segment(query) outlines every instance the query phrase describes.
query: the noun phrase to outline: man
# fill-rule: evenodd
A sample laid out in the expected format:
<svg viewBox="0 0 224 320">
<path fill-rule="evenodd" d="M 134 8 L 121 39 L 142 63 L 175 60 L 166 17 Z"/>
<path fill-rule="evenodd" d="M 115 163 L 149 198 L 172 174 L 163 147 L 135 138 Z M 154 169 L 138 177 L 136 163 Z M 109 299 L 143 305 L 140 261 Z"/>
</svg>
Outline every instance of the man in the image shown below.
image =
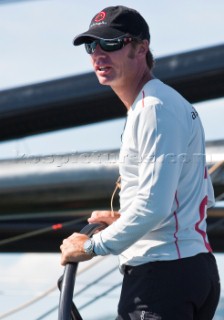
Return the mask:
<svg viewBox="0 0 224 320">
<path fill-rule="evenodd" d="M 62 256 L 62 265 L 72 261 L 84 261 L 90 259 L 95 255 L 119 255 L 121 271 L 124 277 L 117 319 L 192 320 L 211 320 L 217 307 L 220 291 L 219 278 L 215 260 L 206 233 L 206 208 L 214 204 L 213 188 L 206 168 L 204 135 L 202 125 L 196 110 L 179 94 L 152 75 L 153 58 L 149 48 L 150 37 L 148 25 L 142 16 L 134 10 L 123 6 L 115 6 L 104 9 L 92 19 L 89 30 L 77 36 L 74 40 L 74 45 L 85 44 L 86 50 L 90 55 L 94 70 L 100 83 L 111 87 L 127 108 L 127 120 L 122 139 L 122 144 L 120 152 L 119 167 L 121 177 L 120 208 L 119 212 L 105 211 L 94 211 L 89 219 L 89 223 L 106 222 L 109 226 L 89 239 L 86 235 L 75 233 L 63 241 L 61 246 Z"/>
</svg>

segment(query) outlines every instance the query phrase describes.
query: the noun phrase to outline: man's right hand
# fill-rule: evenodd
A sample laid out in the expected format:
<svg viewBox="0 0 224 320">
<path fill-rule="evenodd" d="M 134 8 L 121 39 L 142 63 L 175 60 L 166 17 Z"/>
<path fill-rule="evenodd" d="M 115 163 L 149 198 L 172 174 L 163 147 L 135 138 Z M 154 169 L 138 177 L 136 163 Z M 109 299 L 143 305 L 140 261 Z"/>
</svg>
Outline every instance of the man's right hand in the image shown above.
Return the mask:
<svg viewBox="0 0 224 320">
<path fill-rule="evenodd" d="M 93 211 L 90 218 L 88 220 L 89 223 L 106 223 L 108 225 L 112 224 L 115 221 L 120 218 L 120 213 L 116 211 Z"/>
</svg>

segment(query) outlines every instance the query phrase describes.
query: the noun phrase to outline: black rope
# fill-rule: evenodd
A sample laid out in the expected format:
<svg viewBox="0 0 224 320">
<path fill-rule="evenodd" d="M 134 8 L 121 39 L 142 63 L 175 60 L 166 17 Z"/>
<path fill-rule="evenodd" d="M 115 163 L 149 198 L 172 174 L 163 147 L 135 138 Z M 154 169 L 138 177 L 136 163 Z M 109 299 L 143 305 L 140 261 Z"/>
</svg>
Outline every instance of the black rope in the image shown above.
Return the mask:
<svg viewBox="0 0 224 320">
<path fill-rule="evenodd" d="M 81 217 L 81 218 L 70 221 L 69 222 L 54 224 L 49 227 L 42 228 L 31 232 L 29 232 L 16 236 L 1 240 L 0 241 L 0 246 L 19 241 L 23 239 L 29 238 L 34 236 L 39 235 L 50 232 L 55 231 L 57 231 L 63 228 L 65 228 L 72 225 L 76 225 L 78 223 L 86 220 L 88 218 L 84 217 Z"/>
</svg>

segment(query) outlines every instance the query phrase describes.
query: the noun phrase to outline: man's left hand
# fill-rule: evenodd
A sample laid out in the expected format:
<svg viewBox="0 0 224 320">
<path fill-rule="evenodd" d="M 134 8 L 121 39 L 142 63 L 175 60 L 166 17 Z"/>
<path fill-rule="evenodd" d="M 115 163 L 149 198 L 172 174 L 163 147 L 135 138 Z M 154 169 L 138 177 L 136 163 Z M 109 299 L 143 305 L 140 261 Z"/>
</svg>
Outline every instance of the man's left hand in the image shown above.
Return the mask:
<svg viewBox="0 0 224 320">
<path fill-rule="evenodd" d="M 62 253 L 61 260 L 61 264 L 64 265 L 69 262 L 79 262 L 89 260 L 93 257 L 85 252 L 83 246 L 85 241 L 89 239 L 88 235 L 77 233 L 73 233 L 72 235 L 65 239 L 64 239 L 62 244 L 60 247 Z"/>
</svg>

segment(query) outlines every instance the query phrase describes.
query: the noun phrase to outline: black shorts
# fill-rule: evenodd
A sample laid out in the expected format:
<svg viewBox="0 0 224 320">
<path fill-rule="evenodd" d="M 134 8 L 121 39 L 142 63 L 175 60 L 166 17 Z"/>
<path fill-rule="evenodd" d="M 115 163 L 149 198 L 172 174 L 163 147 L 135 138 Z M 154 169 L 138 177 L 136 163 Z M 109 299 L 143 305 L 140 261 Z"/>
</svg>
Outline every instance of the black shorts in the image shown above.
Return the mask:
<svg viewBox="0 0 224 320">
<path fill-rule="evenodd" d="M 152 262 L 142 265 L 136 267 L 126 266 L 124 276 L 120 301 L 118 307 L 118 315 L 116 320 L 208 320 L 212 320 L 220 298 L 220 282 L 215 257 L 210 253 L 202 253 L 195 256 L 172 261 L 164 261 Z"/>
</svg>

